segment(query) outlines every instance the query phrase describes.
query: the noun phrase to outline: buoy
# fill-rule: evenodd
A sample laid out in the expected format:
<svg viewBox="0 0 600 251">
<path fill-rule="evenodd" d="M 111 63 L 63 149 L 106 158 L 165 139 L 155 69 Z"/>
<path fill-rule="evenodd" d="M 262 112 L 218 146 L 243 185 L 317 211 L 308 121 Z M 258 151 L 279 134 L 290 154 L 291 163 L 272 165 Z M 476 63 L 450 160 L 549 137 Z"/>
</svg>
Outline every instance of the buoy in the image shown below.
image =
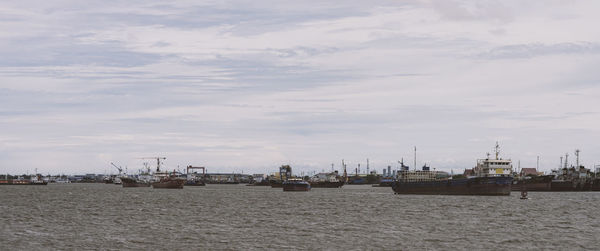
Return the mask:
<svg viewBox="0 0 600 251">
<path fill-rule="evenodd" d="M 527 191 L 521 191 L 521 198 L 519 199 L 528 199 L 527 196 L 528 195 Z"/>
</svg>

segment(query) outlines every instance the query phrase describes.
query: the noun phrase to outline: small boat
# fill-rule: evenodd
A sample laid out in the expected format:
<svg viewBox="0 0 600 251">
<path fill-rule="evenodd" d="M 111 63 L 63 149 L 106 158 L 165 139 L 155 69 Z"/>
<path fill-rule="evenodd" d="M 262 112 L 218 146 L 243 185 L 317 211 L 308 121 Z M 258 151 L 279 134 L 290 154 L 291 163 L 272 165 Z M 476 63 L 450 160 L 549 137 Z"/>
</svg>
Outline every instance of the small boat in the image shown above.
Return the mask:
<svg viewBox="0 0 600 251">
<path fill-rule="evenodd" d="M 522 190 L 521 192 L 521 196 L 520 199 L 528 199 L 527 194 L 528 196 L 528 194 L 526 190 Z"/>
</svg>

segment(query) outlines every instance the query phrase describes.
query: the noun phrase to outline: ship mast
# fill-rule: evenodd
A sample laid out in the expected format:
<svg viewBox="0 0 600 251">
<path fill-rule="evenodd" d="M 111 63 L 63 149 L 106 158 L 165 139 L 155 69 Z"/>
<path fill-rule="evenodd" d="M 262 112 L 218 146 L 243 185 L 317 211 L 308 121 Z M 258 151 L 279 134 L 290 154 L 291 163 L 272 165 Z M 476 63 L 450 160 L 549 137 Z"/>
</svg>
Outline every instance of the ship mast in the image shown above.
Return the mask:
<svg viewBox="0 0 600 251">
<path fill-rule="evenodd" d="M 417 158 L 417 149 L 415 145 L 414 150 L 414 169 L 416 172 L 417 168 L 416 166 Z"/>
<path fill-rule="evenodd" d="M 499 158 L 499 154 L 500 152 L 499 149 L 499 145 L 497 140 L 495 148 L 495 152 L 496 160 L 500 159 Z"/>
<path fill-rule="evenodd" d="M 160 161 L 161 159 L 164 160 L 167 158 L 165 157 L 144 157 L 142 158 L 138 158 L 141 159 L 156 159 L 157 161 L 157 167 L 156 172 L 160 172 L 160 167 L 161 163 Z"/>
<path fill-rule="evenodd" d="M 568 158 L 569 154 L 567 152 L 565 155 L 564 168 L 568 168 Z"/>
</svg>

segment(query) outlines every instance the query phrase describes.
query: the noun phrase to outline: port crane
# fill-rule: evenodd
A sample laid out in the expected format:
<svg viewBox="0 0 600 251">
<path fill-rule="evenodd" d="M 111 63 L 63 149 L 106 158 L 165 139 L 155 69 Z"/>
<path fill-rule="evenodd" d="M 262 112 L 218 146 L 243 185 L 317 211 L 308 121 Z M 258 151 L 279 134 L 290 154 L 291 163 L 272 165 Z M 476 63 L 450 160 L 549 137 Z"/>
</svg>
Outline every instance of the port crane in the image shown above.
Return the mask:
<svg viewBox="0 0 600 251">
<path fill-rule="evenodd" d="M 186 170 L 186 174 L 190 174 L 190 170 L 201 169 L 202 169 L 203 178 L 206 174 L 206 170 L 205 167 L 195 167 L 190 165 L 188 166 L 187 166 Z"/>
<path fill-rule="evenodd" d="M 121 176 L 123 170 L 122 167 L 115 165 L 112 161 L 110 164 L 116 168 L 119 172 L 119 176 Z"/>
<path fill-rule="evenodd" d="M 202 166 L 203 167 L 195 167 L 191 165 L 188 165 L 186 169 L 186 176 L 188 176 L 188 181 L 189 179 L 190 171 L 191 169 L 193 173 L 193 170 L 202 169 L 202 180 L 204 181 L 206 178 L 206 168 Z M 195 175 L 194 176 L 195 178 Z"/>
</svg>

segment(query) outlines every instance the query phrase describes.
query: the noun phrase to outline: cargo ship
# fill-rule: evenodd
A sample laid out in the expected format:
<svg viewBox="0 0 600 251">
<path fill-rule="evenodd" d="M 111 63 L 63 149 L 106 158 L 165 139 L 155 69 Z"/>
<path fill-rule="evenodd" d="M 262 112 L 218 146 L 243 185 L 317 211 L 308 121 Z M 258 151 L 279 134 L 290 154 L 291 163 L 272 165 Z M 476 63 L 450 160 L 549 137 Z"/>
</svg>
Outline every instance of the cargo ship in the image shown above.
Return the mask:
<svg viewBox="0 0 600 251">
<path fill-rule="evenodd" d="M 579 158 L 580 150 L 575 150 L 576 162 L 575 166 L 568 167 L 568 153 L 564 157 L 564 163 L 561 156 L 561 168 L 552 170 L 552 173 L 548 175 L 529 175 L 513 181 L 513 192 L 522 188 L 531 191 L 550 191 L 556 192 L 579 191 L 600 191 L 600 180 L 597 179 L 597 174 L 586 168 L 579 163 Z"/>
<path fill-rule="evenodd" d="M 422 170 L 399 170 L 396 181 L 392 185 L 392 189 L 395 194 L 411 194 L 434 195 L 476 195 L 499 196 L 505 196 L 510 195 L 513 178 L 512 175 L 512 161 L 509 159 L 503 159 L 499 158 L 499 144 L 495 146 L 496 159 L 488 157 L 485 159 L 479 159 L 475 168 L 473 170 L 475 175 L 464 178 L 454 178 L 445 172 L 429 170 L 429 167 L 424 166 Z"/>
</svg>

